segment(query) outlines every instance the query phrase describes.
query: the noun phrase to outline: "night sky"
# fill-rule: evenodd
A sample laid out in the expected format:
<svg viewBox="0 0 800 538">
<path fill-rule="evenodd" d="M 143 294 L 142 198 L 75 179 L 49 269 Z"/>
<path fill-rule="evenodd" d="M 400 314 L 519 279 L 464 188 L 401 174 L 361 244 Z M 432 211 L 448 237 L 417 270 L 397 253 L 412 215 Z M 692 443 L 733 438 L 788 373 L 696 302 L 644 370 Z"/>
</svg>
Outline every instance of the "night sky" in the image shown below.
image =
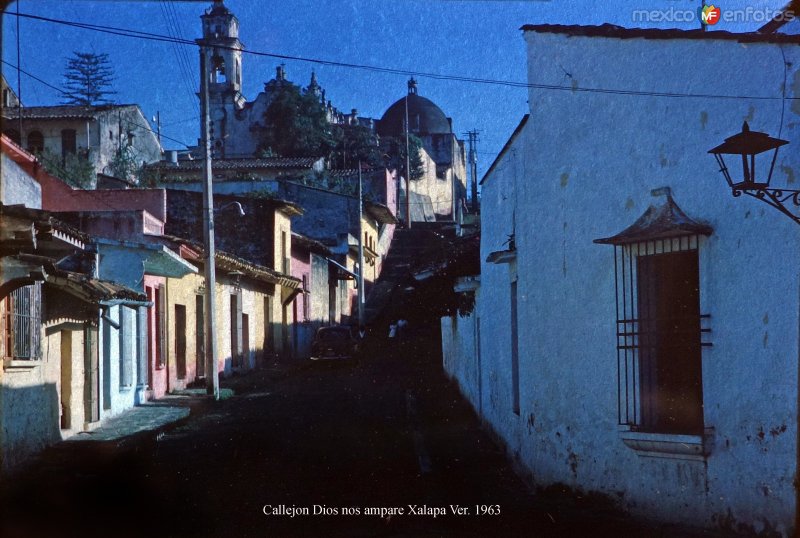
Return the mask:
<svg viewBox="0 0 800 538">
<path fill-rule="evenodd" d="M 698 9 L 700 0 L 613 1 L 501 0 L 290 0 L 226 0 L 226 4 L 240 20 L 240 38 L 247 50 L 422 72 L 516 82 L 526 82 L 527 72 L 524 41 L 520 27 L 524 24 L 601 24 L 607 22 L 627 27 L 644 26 L 695 28 L 700 24 L 643 24 L 633 22 L 634 9 Z M 22 18 L 19 31 L 21 68 L 54 86 L 61 87 L 65 59 L 73 51 L 108 53 L 116 71 L 116 102 L 139 104 L 149 119 L 160 111 L 163 135 L 175 140 L 163 140 L 167 150 L 196 143 L 199 132 L 197 47 L 118 36 Z M 527 93 L 524 88 L 418 77 L 420 95 L 430 98 L 452 119 L 458 137 L 472 128 L 479 130 L 479 176 L 484 173 L 527 109 Z M 346 113 L 355 107 L 361 116 L 379 118 L 390 105 L 406 93 L 407 76 L 255 56 L 247 54 L 243 57 L 244 97 L 253 101 L 282 61 L 286 64 L 287 78 L 305 87 L 313 68 L 334 105 Z M 200 17 L 211 1 L 19 0 L 19 12 L 53 18 L 176 36 L 192 40 L 200 36 Z M 59 92 L 22 74 L 21 96 L 24 106 L 60 104 Z M 3 61 L 17 65 L 17 37 L 15 12 L 18 6 L 12 2 L 3 18 Z M 741 0 L 716 3 L 722 10 L 752 6 L 780 9 L 788 0 Z M 739 31 L 755 30 L 763 23 L 733 24 L 722 21 L 712 29 Z M 17 88 L 17 70 L 3 63 L 3 72 L 13 88 Z"/>
</svg>

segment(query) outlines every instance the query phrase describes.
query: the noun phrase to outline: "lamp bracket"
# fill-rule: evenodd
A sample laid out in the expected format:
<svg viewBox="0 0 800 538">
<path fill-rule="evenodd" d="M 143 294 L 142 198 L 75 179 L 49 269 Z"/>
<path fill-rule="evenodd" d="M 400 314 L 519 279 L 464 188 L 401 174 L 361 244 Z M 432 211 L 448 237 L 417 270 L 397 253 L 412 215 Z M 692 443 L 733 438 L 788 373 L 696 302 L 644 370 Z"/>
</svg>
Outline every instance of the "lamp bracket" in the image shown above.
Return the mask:
<svg viewBox="0 0 800 538">
<path fill-rule="evenodd" d="M 793 220 L 795 223 L 800 224 L 800 190 L 790 189 L 749 188 L 734 187 L 732 191 L 733 197 L 739 197 L 743 194 L 753 197 L 777 209 Z"/>
</svg>

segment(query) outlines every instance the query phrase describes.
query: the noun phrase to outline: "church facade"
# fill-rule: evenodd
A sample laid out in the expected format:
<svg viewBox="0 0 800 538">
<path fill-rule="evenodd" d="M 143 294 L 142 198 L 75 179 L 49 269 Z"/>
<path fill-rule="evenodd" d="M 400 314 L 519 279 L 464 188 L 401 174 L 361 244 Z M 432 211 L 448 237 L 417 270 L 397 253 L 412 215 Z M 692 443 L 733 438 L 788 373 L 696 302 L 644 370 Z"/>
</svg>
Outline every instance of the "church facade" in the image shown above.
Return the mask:
<svg viewBox="0 0 800 538">
<path fill-rule="evenodd" d="M 260 136 L 264 129 L 264 115 L 280 89 L 293 83 L 286 78 L 286 70 L 283 65 L 277 66 L 275 77 L 264 84 L 263 90 L 250 102 L 242 92 L 244 46 L 239 38 L 239 20 L 220 0 L 215 0 L 213 4 L 202 16 L 202 38 L 197 40 L 205 63 L 208 80 L 211 152 L 214 160 L 247 159 L 260 157 Z M 408 94 L 391 105 L 379 120 L 359 116 L 355 108 L 349 113 L 340 112 L 327 98 L 325 91 L 318 83 L 316 75 L 312 73 L 310 82 L 302 91 L 316 95 L 324 108 L 329 123 L 340 125 L 358 125 L 370 129 L 379 141 L 391 136 L 405 144 L 406 129 L 423 142 L 423 176 L 411 182 L 411 192 L 429 199 L 438 219 L 454 218 L 466 195 L 466 159 L 463 141 L 458 139 L 452 129 L 452 122 L 436 104 L 418 94 L 417 83 L 411 79 Z M 329 161 L 326 169 L 335 168 L 339 163 Z M 401 186 L 401 196 L 404 197 L 405 187 Z M 196 152 L 203 146 L 199 140 Z"/>
</svg>

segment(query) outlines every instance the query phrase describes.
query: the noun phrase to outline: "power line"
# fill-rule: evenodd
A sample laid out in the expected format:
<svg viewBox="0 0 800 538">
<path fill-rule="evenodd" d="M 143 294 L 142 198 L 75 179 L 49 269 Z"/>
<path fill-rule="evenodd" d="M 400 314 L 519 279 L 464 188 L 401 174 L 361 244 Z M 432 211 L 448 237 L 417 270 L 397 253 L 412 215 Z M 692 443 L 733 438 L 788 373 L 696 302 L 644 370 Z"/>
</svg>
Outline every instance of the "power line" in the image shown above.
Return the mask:
<svg viewBox="0 0 800 538">
<path fill-rule="evenodd" d="M 522 82 L 451 75 L 337 61 L 249 50 L 240 51 L 245 54 L 283 60 L 305 62 L 328 66 L 355 69 L 383 73 L 451 81 L 531 89 L 620 95 L 678 98 L 757 100 L 800 100 L 800 97 L 707 94 L 630 90 L 622 89 L 577 87 L 552 84 L 528 83 Z M 69 21 L 22 13 L 6 13 L 6 15 L 21 17 L 126 37 L 196 46 L 195 41 L 136 30 Z M 217 48 L 227 50 L 240 50 L 231 46 L 217 45 Z"/>
<path fill-rule="evenodd" d="M 21 68 L 17 65 L 9 62 L 5 60 L 0 60 L 3 63 L 17 70 L 21 73 L 38 82 L 50 88 L 55 90 L 63 95 L 67 97 L 74 97 L 77 95 L 65 91 L 32 74 Z"/>
<path fill-rule="evenodd" d="M 67 97 L 74 97 L 74 95 L 61 89 L 34 75 L 5 60 L 0 60 L 2 63 L 19 70 L 23 74 L 36 81 L 54 90 Z M 157 134 L 157 132 L 151 128 L 137 123 L 130 120 L 124 120 L 131 124 L 146 130 Z M 162 133 L 161 137 L 187 147 L 190 146 L 184 142 L 167 136 Z"/>
<path fill-rule="evenodd" d="M 197 87 L 193 75 L 193 71 L 184 47 L 180 46 L 178 42 L 173 42 L 172 47 L 181 75 L 183 81 L 196 111 L 200 114 L 199 104 L 196 98 L 195 88 Z M 167 3 L 165 0 L 161 0 L 159 4 L 170 37 L 176 39 L 181 39 L 179 25 L 177 17 L 173 16 L 174 10 L 171 2 Z"/>
</svg>

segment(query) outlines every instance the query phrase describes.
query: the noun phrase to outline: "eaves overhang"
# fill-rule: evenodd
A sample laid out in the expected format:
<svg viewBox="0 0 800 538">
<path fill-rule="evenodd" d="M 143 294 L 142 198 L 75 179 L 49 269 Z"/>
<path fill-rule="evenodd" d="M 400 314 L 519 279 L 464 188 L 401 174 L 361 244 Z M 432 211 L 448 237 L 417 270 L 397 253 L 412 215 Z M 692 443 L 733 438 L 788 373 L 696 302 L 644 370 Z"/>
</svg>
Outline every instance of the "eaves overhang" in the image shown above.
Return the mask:
<svg viewBox="0 0 800 538">
<path fill-rule="evenodd" d="M 163 245 L 151 243 L 140 243 L 101 238 L 94 240 L 101 251 L 107 249 L 113 250 L 117 249 L 131 251 L 137 254 L 142 262 L 145 274 L 171 278 L 180 278 L 189 274 L 197 273 L 198 269 L 194 265 L 183 259 L 180 255 Z"/>
<path fill-rule="evenodd" d="M 498 264 L 511 263 L 517 259 L 517 250 L 502 250 L 491 252 L 487 257 L 486 262 L 489 263 Z"/>
<path fill-rule="evenodd" d="M 671 194 L 667 191 L 666 200 L 658 206 L 650 205 L 644 213 L 631 225 L 615 235 L 605 238 L 595 239 L 594 243 L 601 244 L 622 245 L 654 240 L 674 238 L 697 235 L 703 235 L 707 236 L 713 234 L 713 229 L 708 225 L 688 217 L 673 200 Z"/>
</svg>

